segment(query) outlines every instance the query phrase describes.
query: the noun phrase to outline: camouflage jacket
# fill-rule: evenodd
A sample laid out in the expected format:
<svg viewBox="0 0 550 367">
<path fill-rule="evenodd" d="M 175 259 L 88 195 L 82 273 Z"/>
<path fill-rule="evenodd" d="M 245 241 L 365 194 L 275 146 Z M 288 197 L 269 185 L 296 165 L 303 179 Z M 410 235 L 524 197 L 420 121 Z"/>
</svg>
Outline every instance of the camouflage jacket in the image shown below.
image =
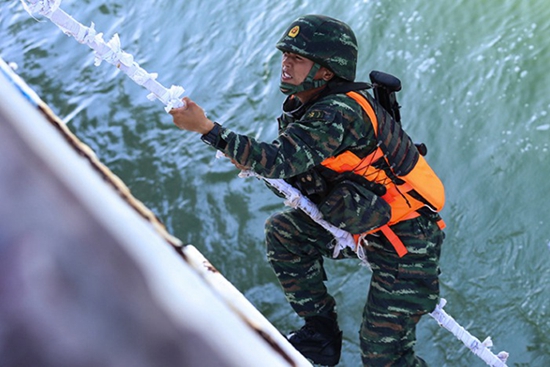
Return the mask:
<svg viewBox="0 0 550 367">
<path fill-rule="evenodd" d="M 213 145 L 231 159 L 264 177 L 283 179 L 292 177 L 307 171 L 319 165 L 326 159 L 337 155 L 347 150 L 355 152 L 362 152 L 369 153 L 376 148 L 376 140 L 373 128 L 359 104 L 344 94 L 329 94 L 304 105 L 299 105 L 298 100 L 291 97 L 287 98 L 283 106 L 284 113 L 279 118 L 279 135 L 272 143 L 260 142 L 245 135 L 238 134 L 222 127 L 218 142 Z M 224 140 L 224 144 L 219 144 L 219 139 Z"/>
</svg>

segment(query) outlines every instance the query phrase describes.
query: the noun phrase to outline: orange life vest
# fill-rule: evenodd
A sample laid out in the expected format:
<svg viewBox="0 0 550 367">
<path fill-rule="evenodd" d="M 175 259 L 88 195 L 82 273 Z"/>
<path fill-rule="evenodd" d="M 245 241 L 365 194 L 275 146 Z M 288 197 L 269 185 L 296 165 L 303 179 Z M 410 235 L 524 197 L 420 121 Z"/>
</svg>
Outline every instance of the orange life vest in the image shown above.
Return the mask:
<svg viewBox="0 0 550 367">
<path fill-rule="evenodd" d="M 334 157 L 323 160 L 322 165 L 336 172 L 352 172 L 362 176 L 371 181 L 384 185 L 386 192 L 382 197 L 391 207 L 391 217 L 388 223 L 367 233 L 354 235 L 357 242 L 362 235 L 374 233 L 378 231 L 382 232 L 391 243 L 400 257 L 404 256 L 407 252 L 406 247 L 390 227 L 391 226 L 402 221 L 414 218 L 420 215 L 417 210 L 425 206 L 436 212 L 440 211 L 443 207 L 445 199 L 443 184 L 428 164 L 422 155 L 418 154 L 414 145 L 412 147 L 415 151 L 414 159 L 404 170 L 394 170 L 400 164 L 392 161 L 387 157 L 395 157 L 396 161 L 410 160 L 409 152 L 398 151 L 402 145 L 398 140 L 405 136 L 410 139 L 399 126 L 400 131 L 396 134 L 388 134 L 384 126 L 380 126 L 374 110 L 367 98 L 356 92 L 345 93 L 359 103 L 369 118 L 373 126 L 375 134 L 379 142 L 386 141 L 386 144 L 379 144 L 375 151 L 364 158 L 360 158 L 350 151 L 346 151 Z M 393 177 L 388 176 L 387 172 L 372 165 L 380 159 L 384 159 L 389 166 Z M 438 221 L 439 228 L 444 228 L 444 224 L 442 220 Z M 387 146 L 394 147 L 394 151 L 387 151 Z M 380 147 L 386 147 L 386 152 Z"/>
</svg>

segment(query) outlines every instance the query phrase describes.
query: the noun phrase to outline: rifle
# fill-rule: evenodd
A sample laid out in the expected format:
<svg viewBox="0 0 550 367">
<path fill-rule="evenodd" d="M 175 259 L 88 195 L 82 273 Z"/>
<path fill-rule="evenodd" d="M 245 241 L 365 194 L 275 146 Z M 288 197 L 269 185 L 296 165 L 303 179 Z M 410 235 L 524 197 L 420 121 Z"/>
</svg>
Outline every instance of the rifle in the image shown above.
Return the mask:
<svg viewBox="0 0 550 367">
<path fill-rule="evenodd" d="M 379 71 L 373 70 L 369 75 L 373 88 L 374 96 L 380 105 L 392 116 L 393 120 L 400 124 L 401 124 L 400 106 L 397 100 L 396 93 L 402 89 L 401 82 L 396 76 Z M 414 144 L 421 155 L 425 156 L 427 153 L 427 146 L 423 143 Z"/>
</svg>

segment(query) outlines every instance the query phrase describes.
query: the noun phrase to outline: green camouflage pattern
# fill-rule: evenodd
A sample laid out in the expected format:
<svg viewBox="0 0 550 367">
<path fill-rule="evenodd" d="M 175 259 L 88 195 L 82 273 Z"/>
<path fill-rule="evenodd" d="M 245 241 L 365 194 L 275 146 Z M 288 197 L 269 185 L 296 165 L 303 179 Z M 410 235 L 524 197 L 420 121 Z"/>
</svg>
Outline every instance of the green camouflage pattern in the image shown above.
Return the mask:
<svg viewBox="0 0 550 367">
<path fill-rule="evenodd" d="M 377 146 L 372 125 L 363 119 L 364 114 L 358 103 L 343 94 L 325 96 L 300 112 L 301 118 L 296 118 L 285 114 L 279 118 L 279 137 L 270 143 L 259 142 L 249 136 L 237 134 L 223 127 L 220 137 L 227 143 L 222 151 L 227 156 L 263 177 L 280 179 L 289 178 L 307 171 L 319 165 L 326 159 L 350 149 L 371 151 Z M 289 101 L 295 100 L 289 97 Z"/>
<path fill-rule="evenodd" d="M 360 336 L 362 359 L 365 366 L 428 366 L 425 362 L 414 354 L 414 347 L 416 342 L 415 327 L 421 316 L 434 310 L 439 298 L 439 260 L 444 234 L 433 219 L 423 216 L 391 226 L 394 231 L 404 243 L 409 253 L 400 259 L 390 243 L 382 237 L 376 238 L 370 235 L 369 244 L 365 249 L 373 272 L 361 327 Z"/>
<path fill-rule="evenodd" d="M 410 253 L 399 259 L 392 246 L 384 237 L 369 236 L 370 245 L 365 248 L 373 273 L 360 331 L 362 360 L 365 366 L 425 366 L 424 362 L 414 355 L 415 328 L 420 316 L 434 309 L 439 296 L 438 262 L 443 233 L 431 219 L 423 216 L 391 226 L 404 243 Z M 279 118 L 279 135 L 272 143 L 260 142 L 248 136 L 237 134 L 223 127 L 220 137 L 225 141 L 223 153 L 240 164 L 267 178 L 290 178 L 318 166 L 323 160 L 348 150 L 365 155 L 374 150 L 376 145 L 373 129 L 358 103 L 343 94 L 325 96 L 308 106 L 299 106 L 290 96 L 285 103 L 283 110 L 288 112 Z M 265 226 L 267 256 L 289 303 L 298 315 L 305 317 L 319 315 L 328 315 L 336 311 L 336 303 L 323 283 L 327 279 L 323 266 L 324 257 L 331 259 L 335 238 L 300 210 L 288 209 L 269 217 Z M 356 208 L 339 207 L 343 215 L 355 215 Z M 349 248 L 339 254 L 339 258 L 357 257 Z M 381 219 L 385 216 L 380 212 L 371 214 Z M 381 110 L 375 105 L 377 115 Z"/>
<path fill-rule="evenodd" d="M 323 266 L 323 256 L 331 257 L 334 240 L 333 236 L 316 223 L 301 210 L 293 209 L 287 209 L 282 212 L 274 214 L 267 220 L 265 229 L 267 252 L 267 257 L 284 291 L 286 299 L 297 314 L 302 317 L 321 315 L 328 315 L 335 311 L 336 303 L 334 299 L 328 292 L 324 282 L 327 278 Z"/>
<path fill-rule="evenodd" d="M 373 271 L 360 330 L 360 342 L 363 365 L 371 367 L 384 366 L 428 366 L 423 360 L 415 355 L 414 348 L 416 342 L 415 329 L 420 317 L 434 309 L 439 297 L 439 256 L 444 234 L 433 221 L 423 216 L 397 224 L 392 227 L 403 241 L 409 253 L 400 259 L 392 246 L 384 237 L 369 236 L 369 246 L 365 247 L 370 265 Z M 267 256 L 277 276 L 289 303 L 298 315 L 305 317 L 330 314 L 336 311 L 336 300 L 328 293 L 324 282 L 327 278 L 323 266 L 324 257 L 331 258 L 333 242 L 332 236 L 301 211 L 292 208 L 269 217 L 266 223 L 266 236 Z M 357 256 L 350 250 L 340 253 L 339 259 Z"/>
<path fill-rule="evenodd" d="M 276 45 L 280 51 L 298 54 L 332 70 L 336 75 L 346 80 L 351 81 L 355 79 L 358 50 L 357 40 L 354 33 L 348 25 L 336 19 L 325 16 L 317 15 L 307 15 L 297 19 L 290 25 Z"/>
<path fill-rule="evenodd" d="M 359 234 L 368 232 L 385 224 L 391 219 L 391 208 L 387 202 L 377 195 L 358 183 L 348 180 L 344 180 L 336 185 L 318 206 L 323 218 L 333 225 L 337 227 L 353 234 Z"/>
</svg>

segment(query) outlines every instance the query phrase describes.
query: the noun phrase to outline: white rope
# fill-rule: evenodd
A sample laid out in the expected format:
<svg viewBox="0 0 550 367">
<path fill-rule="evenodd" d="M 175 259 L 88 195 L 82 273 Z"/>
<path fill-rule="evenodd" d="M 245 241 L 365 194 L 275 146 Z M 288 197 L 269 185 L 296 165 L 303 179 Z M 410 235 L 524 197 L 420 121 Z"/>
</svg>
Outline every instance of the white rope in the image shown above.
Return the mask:
<svg viewBox="0 0 550 367">
<path fill-rule="evenodd" d="M 429 315 L 432 317 L 443 327 L 448 330 L 461 341 L 476 355 L 480 358 L 488 365 L 494 367 L 507 367 L 506 363 L 509 353 L 502 351 L 497 355 L 493 354 L 489 349 L 493 346 L 490 336 L 481 342 L 461 326 L 457 322 L 454 318 L 447 314 L 443 309 L 446 303 L 446 300 L 442 298 L 434 311 Z"/>
<path fill-rule="evenodd" d="M 53 12 L 58 9 L 61 2 L 61 0 L 51 0 L 29 1 L 28 0 L 29 4 L 27 4 L 22 0 L 21 1 L 26 11 L 32 15 L 34 13 L 39 13 L 49 18 Z"/>
<path fill-rule="evenodd" d="M 158 99 L 166 106 L 165 109 L 167 113 L 173 108 L 177 108 L 183 106 L 183 102 L 181 98 L 185 90 L 180 86 L 172 86 L 168 89 L 156 81 L 157 74 L 147 72 L 136 63 L 132 55 L 122 50 L 119 36 L 116 33 L 109 42 L 104 42 L 102 33 L 97 33 L 93 23 L 88 27 L 84 26 L 59 8 L 61 0 L 20 0 L 27 12 L 32 15 L 38 13 L 48 18 L 55 24 L 66 34 L 73 37 L 79 42 L 87 45 L 95 51 L 95 60 L 94 65 L 99 66 L 103 60 L 116 66 L 138 84 L 152 92 L 146 97 L 151 100 Z"/>
<path fill-rule="evenodd" d="M 322 215 L 316 205 L 312 202 L 298 190 L 282 179 L 269 179 L 261 176 L 251 171 L 241 171 L 239 177 L 256 177 L 262 179 L 278 191 L 285 196 L 285 205 L 296 209 L 300 209 L 308 215 L 313 220 L 332 234 L 335 240 L 335 244 L 333 252 L 333 257 L 337 257 L 344 248 L 348 247 L 355 251 L 358 257 L 364 265 L 368 265 L 366 255 L 361 246 L 357 246 L 351 233 L 339 228 L 324 220 Z"/>
</svg>

